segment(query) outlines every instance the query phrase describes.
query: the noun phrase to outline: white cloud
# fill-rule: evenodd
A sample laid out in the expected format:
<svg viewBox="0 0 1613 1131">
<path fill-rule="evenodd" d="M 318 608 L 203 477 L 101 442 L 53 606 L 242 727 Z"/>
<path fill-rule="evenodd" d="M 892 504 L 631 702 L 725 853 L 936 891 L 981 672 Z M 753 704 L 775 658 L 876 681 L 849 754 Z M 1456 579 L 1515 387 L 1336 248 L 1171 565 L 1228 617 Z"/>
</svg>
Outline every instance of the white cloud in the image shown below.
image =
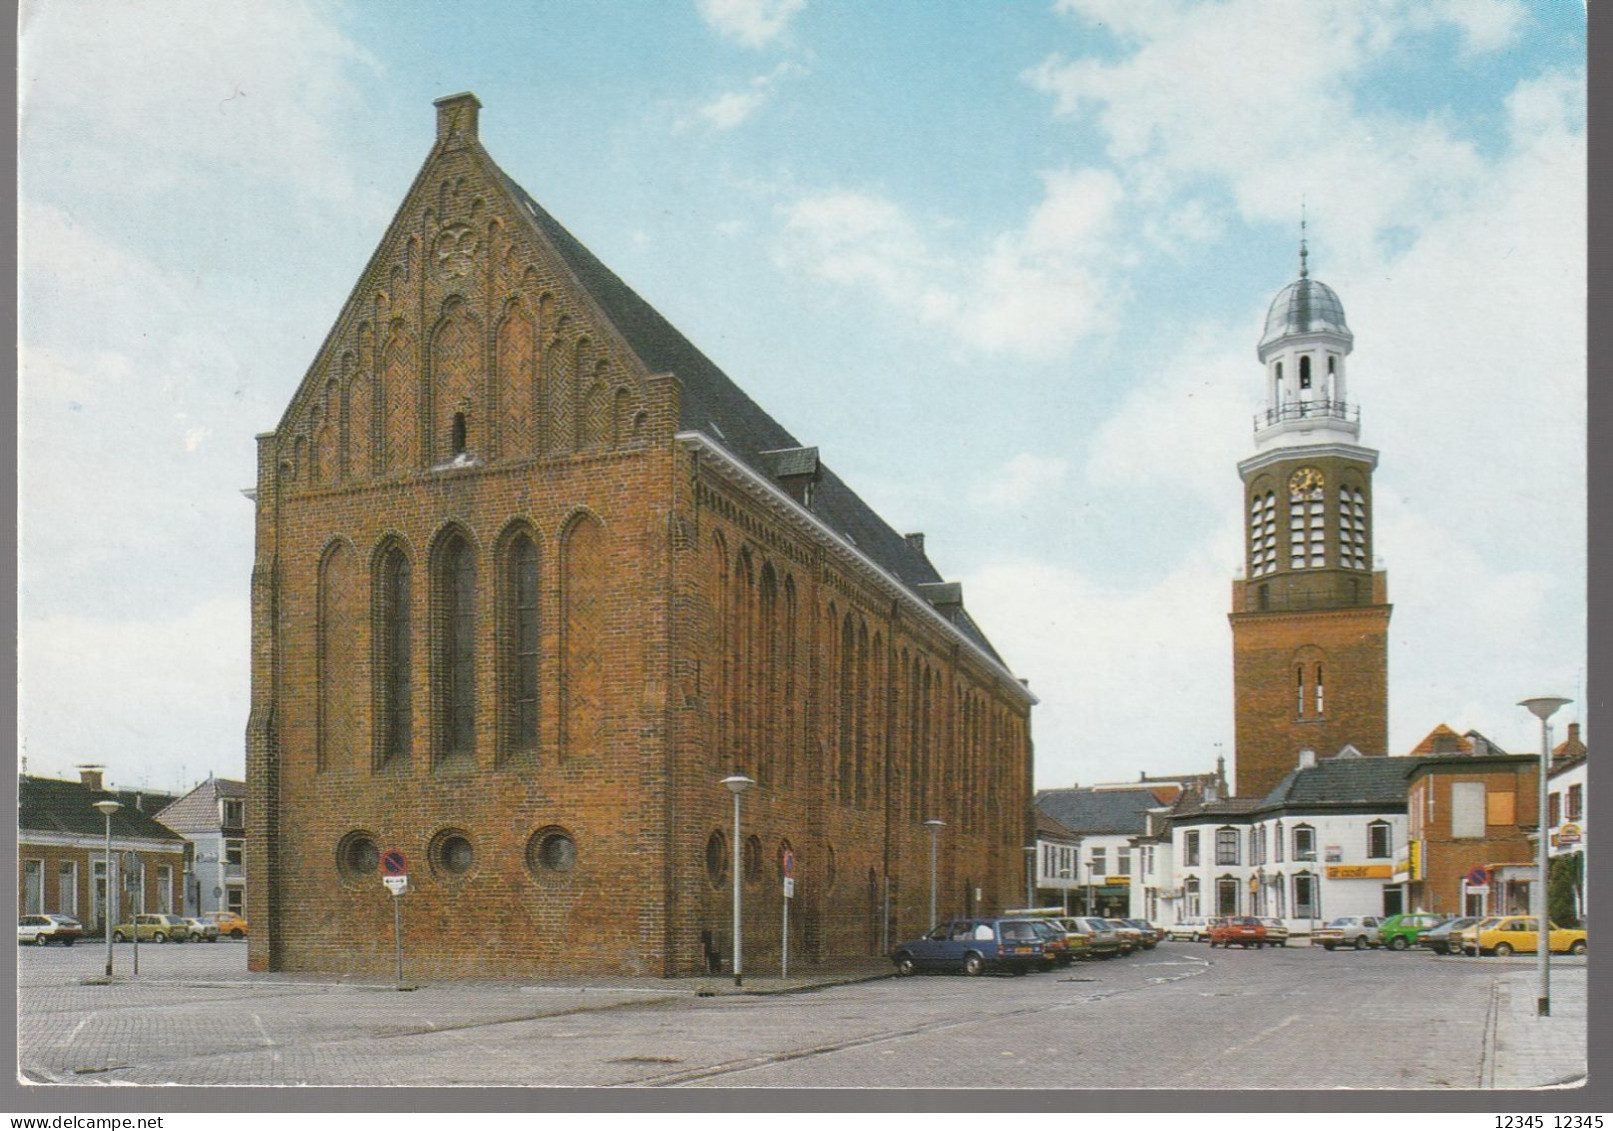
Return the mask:
<svg viewBox="0 0 1613 1131">
<path fill-rule="evenodd" d="M 725 92 L 697 109 L 692 117 L 682 119 L 676 123 L 675 129 L 684 130 L 700 125 L 713 132 L 721 132 L 733 129 L 751 120 L 775 95 L 779 84 L 783 81 L 805 75 L 807 71 L 797 63 L 785 61 L 767 73 L 754 78 L 741 90 Z"/>
<path fill-rule="evenodd" d="M 783 35 L 792 19 L 806 6 L 806 0 L 698 0 L 698 10 L 703 20 L 719 34 L 750 48 L 761 48 Z"/>
<path fill-rule="evenodd" d="M 989 480 L 976 486 L 970 493 L 970 500 L 978 505 L 998 507 L 1019 507 L 1058 488 L 1065 480 L 1068 470 L 1068 462 L 1064 459 L 1043 457 L 1028 453 L 1020 453 L 999 468 Z"/>
<path fill-rule="evenodd" d="M 286 185 L 312 199 L 372 211 L 379 202 L 353 178 L 328 125 L 357 100 L 347 78 L 350 66 L 379 69 L 371 55 L 341 34 L 318 6 L 291 0 L 269 5 L 218 5 L 199 0 L 167 0 L 163 3 L 33 4 L 25 9 L 20 31 L 22 146 L 30 157 L 23 167 L 24 186 L 63 170 L 74 179 L 117 186 L 119 192 L 144 196 L 188 189 L 193 181 L 261 180 Z M 78 138 L 71 154 L 54 153 L 41 139 L 68 133 Z"/>
<path fill-rule="evenodd" d="M 780 261 L 841 285 L 870 288 L 892 308 L 923 323 L 943 327 L 959 341 L 977 349 L 1036 359 L 1058 357 L 1080 338 L 1110 326 L 1125 296 L 1115 271 L 1127 261 L 1112 241 L 1115 219 L 1122 202 L 1121 186 L 1111 174 L 1098 170 L 1068 170 L 1043 173 L 1043 195 L 1020 228 L 1000 233 L 983 249 L 960 248 L 956 226 L 935 218 L 922 225 L 896 202 L 868 193 L 840 190 L 799 197 L 781 209 L 785 221 L 780 244 Z"/>
</svg>

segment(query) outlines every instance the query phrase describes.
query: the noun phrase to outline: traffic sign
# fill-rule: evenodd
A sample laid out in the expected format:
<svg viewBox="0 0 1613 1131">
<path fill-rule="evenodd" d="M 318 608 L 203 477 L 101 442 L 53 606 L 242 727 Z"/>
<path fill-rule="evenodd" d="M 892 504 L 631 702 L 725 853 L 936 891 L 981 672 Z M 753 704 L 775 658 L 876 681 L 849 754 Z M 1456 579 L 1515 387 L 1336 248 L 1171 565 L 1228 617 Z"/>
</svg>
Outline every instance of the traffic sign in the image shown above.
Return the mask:
<svg viewBox="0 0 1613 1131">
<path fill-rule="evenodd" d="M 785 876 L 783 883 L 783 894 L 785 899 L 793 898 L 794 882 L 793 877 Z"/>
<path fill-rule="evenodd" d="M 795 858 L 793 850 L 787 849 L 783 855 L 783 874 L 786 880 L 793 880 L 795 863 Z"/>
<path fill-rule="evenodd" d="M 404 853 L 397 849 L 388 849 L 382 854 L 381 861 L 383 873 L 387 876 L 404 876 L 407 872 L 407 862 Z"/>
<path fill-rule="evenodd" d="M 408 887 L 407 875 L 389 875 L 382 878 L 384 884 L 394 896 L 400 896 L 406 892 Z"/>
<path fill-rule="evenodd" d="M 1472 869 L 1466 876 L 1466 882 L 1470 889 L 1486 885 L 1488 879 L 1486 870 L 1483 866 L 1479 866 Z"/>
</svg>

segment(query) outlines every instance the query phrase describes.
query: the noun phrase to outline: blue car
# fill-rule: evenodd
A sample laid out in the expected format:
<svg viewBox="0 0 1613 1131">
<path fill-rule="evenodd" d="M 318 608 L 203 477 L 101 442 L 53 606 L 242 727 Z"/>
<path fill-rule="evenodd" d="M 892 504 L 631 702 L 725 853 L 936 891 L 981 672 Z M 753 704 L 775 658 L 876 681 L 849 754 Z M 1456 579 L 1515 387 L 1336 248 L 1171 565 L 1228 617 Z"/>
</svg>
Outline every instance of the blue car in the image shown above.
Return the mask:
<svg viewBox="0 0 1613 1131">
<path fill-rule="evenodd" d="M 1044 964 L 1043 936 L 1029 920 L 1008 918 L 967 918 L 940 923 L 924 938 L 899 944 L 891 954 L 898 976 L 909 976 L 920 970 L 959 970 L 968 975 L 977 975 L 988 969 L 1005 969 L 1017 975 Z"/>
</svg>

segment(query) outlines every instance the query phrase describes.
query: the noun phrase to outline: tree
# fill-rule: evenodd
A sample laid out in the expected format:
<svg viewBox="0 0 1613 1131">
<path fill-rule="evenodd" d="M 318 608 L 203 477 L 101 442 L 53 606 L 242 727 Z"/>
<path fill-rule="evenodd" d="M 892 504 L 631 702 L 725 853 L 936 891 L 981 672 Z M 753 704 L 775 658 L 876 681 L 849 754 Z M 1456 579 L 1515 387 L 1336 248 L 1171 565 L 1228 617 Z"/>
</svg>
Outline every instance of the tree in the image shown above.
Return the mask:
<svg viewBox="0 0 1613 1131">
<path fill-rule="evenodd" d="M 1551 858 L 1548 868 L 1548 918 L 1561 927 L 1580 927 L 1581 889 L 1583 874 L 1583 853 L 1575 852 Z"/>
</svg>

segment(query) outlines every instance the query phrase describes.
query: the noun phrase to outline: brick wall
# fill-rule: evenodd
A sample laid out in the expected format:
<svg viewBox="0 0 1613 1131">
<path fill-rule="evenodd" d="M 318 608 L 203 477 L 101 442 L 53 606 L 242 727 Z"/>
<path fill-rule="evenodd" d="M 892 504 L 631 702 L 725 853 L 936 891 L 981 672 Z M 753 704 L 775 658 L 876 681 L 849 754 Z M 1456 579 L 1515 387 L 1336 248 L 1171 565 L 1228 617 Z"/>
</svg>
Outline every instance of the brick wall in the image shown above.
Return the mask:
<svg viewBox="0 0 1613 1131">
<path fill-rule="evenodd" d="M 19 914 L 26 910 L 25 872 L 30 862 L 38 861 L 42 867 L 43 890 L 42 911 L 67 914 L 79 920 L 87 931 L 98 931 L 98 925 L 92 913 L 92 892 L 96 865 L 105 860 L 103 845 L 71 846 L 29 843 L 24 830 L 19 846 L 18 881 Z M 171 851 L 138 850 L 145 869 L 143 896 L 146 911 L 183 914 L 184 856 L 183 848 L 177 847 Z M 159 871 L 161 867 L 170 868 L 172 897 L 165 906 L 159 899 Z M 71 889 L 64 895 L 60 872 L 63 863 L 73 863 L 76 871 L 76 893 Z M 120 882 L 116 908 L 122 921 L 126 921 L 131 911 Z M 115 861 L 123 850 L 115 840 L 113 852 Z"/>
</svg>

